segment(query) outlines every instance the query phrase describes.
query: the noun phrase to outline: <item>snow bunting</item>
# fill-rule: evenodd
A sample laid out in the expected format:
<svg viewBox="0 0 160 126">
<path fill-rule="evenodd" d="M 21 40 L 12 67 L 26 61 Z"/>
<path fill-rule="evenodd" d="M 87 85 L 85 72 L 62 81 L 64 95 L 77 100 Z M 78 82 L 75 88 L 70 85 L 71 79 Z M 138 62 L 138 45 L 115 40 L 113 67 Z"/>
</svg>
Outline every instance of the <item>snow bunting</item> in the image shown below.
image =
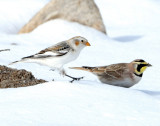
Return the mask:
<svg viewBox="0 0 160 126">
<path fill-rule="evenodd" d="M 86 46 L 90 46 L 90 44 L 86 38 L 80 36 L 76 36 L 68 40 L 57 43 L 57 44 L 40 51 L 40 52 L 30 56 L 24 57 L 19 61 L 12 62 L 10 65 L 11 65 L 18 62 L 27 62 L 36 63 L 42 65 L 48 66 L 53 70 L 58 70 L 60 73 L 61 74 L 69 77 L 73 79 L 71 82 L 75 81 L 73 80 L 78 80 L 83 78 L 84 77 L 79 78 L 75 78 L 66 74 L 65 70 L 63 69 L 63 65 L 72 61 L 76 59 L 79 55 L 82 49 Z"/>
<path fill-rule="evenodd" d="M 88 71 L 92 73 L 97 76 L 99 80 L 103 83 L 116 86 L 124 87 L 128 88 L 134 85 L 140 81 L 142 77 L 143 73 L 146 69 L 146 68 L 151 66 L 152 65 L 148 63 L 141 59 L 137 59 L 129 63 L 121 63 L 109 65 L 108 66 L 92 67 L 85 66 L 81 67 L 71 67 L 71 69 L 76 69 Z"/>
<path fill-rule="evenodd" d="M 10 51 L 10 49 L 2 49 L 4 50 L 0 50 L 0 52 L 5 51 Z"/>
</svg>

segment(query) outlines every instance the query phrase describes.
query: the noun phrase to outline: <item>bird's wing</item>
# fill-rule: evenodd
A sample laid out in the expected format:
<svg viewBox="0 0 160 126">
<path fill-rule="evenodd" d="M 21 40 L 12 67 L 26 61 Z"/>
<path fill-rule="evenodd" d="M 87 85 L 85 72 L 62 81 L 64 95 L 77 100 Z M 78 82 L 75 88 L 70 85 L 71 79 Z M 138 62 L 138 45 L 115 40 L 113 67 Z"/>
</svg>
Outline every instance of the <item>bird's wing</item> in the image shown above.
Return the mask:
<svg viewBox="0 0 160 126">
<path fill-rule="evenodd" d="M 93 67 L 92 72 L 91 70 L 92 73 L 97 75 L 100 76 L 107 76 L 108 79 L 108 77 L 113 78 L 117 78 L 121 77 L 124 72 L 124 71 L 126 68 L 126 64 L 124 63 L 120 63 L 122 64 L 114 64 L 107 66 Z"/>
<path fill-rule="evenodd" d="M 71 69 L 77 69 L 81 70 L 88 71 L 100 77 L 100 76 L 103 77 L 110 79 L 115 79 L 120 78 L 122 77 L 124 73 L 127 73 L 124 71 L 127 71 L 127 67 L 126 63 L 121 63 L 117 64 L 114 64 L 106 66 L 91 67 L 87 66 L 79 67 L 71 67 Z"/>
<path fill-rule="evenodd" d="M 119 64 L 114 64 L 106 66 L 88 67 L 90 66 L 75 67 L 71 67 L 71 69 L 77 69 L 91 72 L 92 73 L 99 76 L 107 76 L 116 77 L 114 78 L 119 77 L 123 74 L 124 70 L 125 68 L 126 70 L 126 65 L 125 63 L 121 63 Z"/>
<path fill-rule="evenodd" d="M 40 58 L 55 57 L 62 56 L 68 53 L 71 48 L 66 42 L 67 41 L 63 41 L 59 43 L 57 43 L 57 44 L 52 46 L 40 51 L 40 52 L 35 54 L 35 55 L 28 56 L 23 58 L 23 59 L 30 58 Z"/>
<path fill-rule="evenodd" d="M 104 73 L 112 78 L 118 78 L 122 77 L 127 68 L 125 63 L 122 63 L 118 64 L 113 64 L 108 66 L 104 69 Z"/>
</svg>

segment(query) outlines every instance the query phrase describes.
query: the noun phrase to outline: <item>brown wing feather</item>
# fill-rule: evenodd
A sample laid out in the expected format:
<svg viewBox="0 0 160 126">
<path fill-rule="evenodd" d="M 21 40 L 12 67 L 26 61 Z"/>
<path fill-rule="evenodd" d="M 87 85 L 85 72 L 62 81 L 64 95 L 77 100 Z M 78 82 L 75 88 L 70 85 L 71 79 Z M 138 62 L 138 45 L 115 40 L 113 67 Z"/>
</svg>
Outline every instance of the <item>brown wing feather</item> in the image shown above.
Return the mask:
<svg viewBox="0 0 160 126">
<path fill-rule="evenodd" d="M 121 63 L 117 64 L 114 64 L 107 66 L 104 72 L 104 76 L 109 76 L 111 78 L 119 78 L 123 76 L 124 72 L 127 68 L 126 65 L 127 67 L 126 63 Z"/>
<path fill-rule="evenodd" d="M 107 66 L 94 67 L 90 72 L 91 72 L 96 75 L 101 76 L 106 76 L 108 78 L 117 78 L 121 77 L 124 72 L 124 71 L 126 68 L 126 64 L 125 63 L 121 63 L 119 64 L 114 64 Z"/>
<path fill-rule="evenodd" d="M 45 58 L 49 57 L 62 56 L 69 52 L 69 50 L 72 48 L 65 42 L 67 41 L 62 41 L 64 42 L 57 43 L 57 44 L 52 46 L 40 51 L 41 52 L 34 54 L 36 55 L 26 56 L 28 57 L 24 57 L 21 59 L 31 58 L 35 59 L 40 58 Z M 44 54 L 47 52 L 51 52 L 55 55 L 48 54 Z"/>
<path fill-rule="evenodd" d="M 104 76 L 104 78 L 111 79 L 119 78 L 124 74 L 124 70 L 125 72 L 127 68 L 127 64 L 125 63 L 120 63 L 118 64 L 114 64 L 107 66 L 91 67 L 86 66 L 80 67 L 72 67 L 72 69 L 76 69 L 88 71 L 98 76 Z"/>
<path fill-rule="evenodd" d="M 47 52 L 52 52 L 56 53 L 61 54 L 67 53 L 70 49 L 70 46 L 65 42 L 67 41 L 62 41 L 64 42 L 57 43 L 57 44 L 47 48 L 43 50 L 42 50 L 38 53 L 36 54 L 43 54 Z"/>
</svg>

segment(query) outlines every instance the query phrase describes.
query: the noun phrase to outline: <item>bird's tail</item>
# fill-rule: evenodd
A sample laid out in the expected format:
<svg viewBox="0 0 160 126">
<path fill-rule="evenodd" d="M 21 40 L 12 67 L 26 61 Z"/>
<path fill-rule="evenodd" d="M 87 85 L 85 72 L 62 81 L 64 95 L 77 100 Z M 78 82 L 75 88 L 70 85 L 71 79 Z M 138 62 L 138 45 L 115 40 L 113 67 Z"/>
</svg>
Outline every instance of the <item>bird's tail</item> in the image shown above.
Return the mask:
<svg viewBox="0 0 160 126">
<path fill-rule="evenodd" d="M 82 70 L 90 72 L 92 72 L 95 67 L 81 66 L 83 67 L 70 67 L 70 69 L 75 69 Z"/>
<path fill-rule="evenodd" d="M 19 62 L 30 62 L 27 60 L 31 58 L 35 56 L 34 55 L 30 55 L 32 56 L 23 57 L 21 60 L 12 62 L 8 65 L 12 65 Z"/>
</svg>

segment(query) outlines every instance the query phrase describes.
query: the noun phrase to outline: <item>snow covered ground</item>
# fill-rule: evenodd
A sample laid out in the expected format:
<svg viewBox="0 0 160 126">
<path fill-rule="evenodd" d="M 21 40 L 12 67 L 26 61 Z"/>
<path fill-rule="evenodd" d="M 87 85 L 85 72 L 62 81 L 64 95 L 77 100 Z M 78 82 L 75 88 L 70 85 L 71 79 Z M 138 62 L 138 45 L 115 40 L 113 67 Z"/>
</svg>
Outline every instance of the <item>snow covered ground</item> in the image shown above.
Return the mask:
<svg viewBox="0 0 160 126">
<path fill-rule="evenodd" d="M 0 49 L 10 48 L 11 52 L 0 52 L 0 65 L 7 65 L 11 62 L 32 54 L 36 53 L 41 50 L 60 41 L 65 40 L 71 37 L 79 35 L 86 37 L 92 45 L 91 47 L 87 47 L 83 50 L 78 59 L 66 65 L 65 68 L 70 75 L 78 76 L 86 76 L 83 80 L 73 83 L 69 83 L 70 78 L 62 77 L 57 73 L 52 71 L 47 67 L 29 63 L 20 63 L 9 67 L 20 69 L 25 69 L 32 72 L 35 77 L 44 79 L 50 82 L 29 87 L 13 89 L 0 89 L 0 118 L 1 126 L 107 126 L 160 126 L 159 116 L 160 118 L 160 59 L 160 18 L 159 14 L 160 10 L 160 2 L 157 0 L 120 0 L 95 0 L 100 10 L 107 30 L 108 36 L 94 29 L 75 23 L 73 23 L 57 19 L 46 23 L 40 26 L 31 33 L 18 35 L 16 34 L 23 25 L 41 8 L 50 0 L 0 0 Z M 67 69 L 71 66 L 80 66 L 84 65 L 95 66 L 105 65 L 122 62 L 129 62 L 140 57 L 154 66 L 147 69 L 144 74 L 143 79 L 136 85 L 128 89 L 119 87 L 116 87 L 100 83 L 96 77 L 90 73 Z M 17 45 L 11 45 L 11 43 L 17 43 Z M 50 81 L 54 79 L 54 82 Z"/>
</svg>

